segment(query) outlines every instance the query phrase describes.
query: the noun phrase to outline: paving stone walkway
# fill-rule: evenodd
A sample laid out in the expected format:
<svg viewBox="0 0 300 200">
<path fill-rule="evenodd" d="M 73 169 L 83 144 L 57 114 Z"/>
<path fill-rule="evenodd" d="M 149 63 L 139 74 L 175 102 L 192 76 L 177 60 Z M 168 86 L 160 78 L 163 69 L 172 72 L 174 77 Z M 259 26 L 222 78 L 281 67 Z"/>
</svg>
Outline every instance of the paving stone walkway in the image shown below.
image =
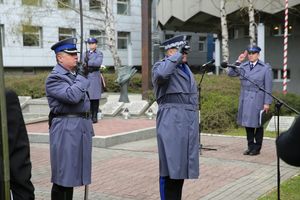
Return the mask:
<svg viewBox="0 0 300 200">
<path fill-rule="evenodd" d="M 200 157 L 200 178 L 195 180 L 186 180 L 183 189 L 183 200 L 253 200 L 277 186 L 276 154 L 274 139 L 265 138 L 260 156 L 246 156 L 242 155 L 246 142 L 245 137 L 231 137 L 205 134 L 201 134 L 201 142 L 204 148 Z M 92 183 L 89 187 L 89 200 L 159 200 L 158 171 L 158 159 L 156 137 L 151 137 L 153 138 L 125 143 L 104 148 L 93 147 Z M 31 142 L 31 156 L 33 167 L 32 180 L 36 189 L 35 193 L 37 200 L 50 200 L 50 193 L 51 187 L 50 178 L 49 145 L 42 143 Z M 146 128 L 152 128 L 156 125 L 154 120 L 138 119 L 125 120 L 116 118 L 112 118 L 101 121 L 94 125 L 96 135 L 102 135 L 108 137 L 125 132 L 136 131 Z M 281 161 L 281 182 L 299 173 L 299 169 L 285 164 Z M 43 133 L 47 138 L 47 124 L 45 122 L 36 124 L 27 125 L 27 129 L 30 135 Z M 74 192 L 74 200 L 83 199 L 84 187 L 77 187 Z M 212 148 L 217 150 L 209 151 L 204 149 L 207 148 Z"/>
</svg>

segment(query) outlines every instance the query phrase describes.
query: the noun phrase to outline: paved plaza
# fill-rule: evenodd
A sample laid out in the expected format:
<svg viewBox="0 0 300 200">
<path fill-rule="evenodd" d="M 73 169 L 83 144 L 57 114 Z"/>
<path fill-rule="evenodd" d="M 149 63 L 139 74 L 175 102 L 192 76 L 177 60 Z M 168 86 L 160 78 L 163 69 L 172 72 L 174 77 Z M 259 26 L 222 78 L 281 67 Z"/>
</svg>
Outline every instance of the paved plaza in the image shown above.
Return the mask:
<svg viewBox="0 0 300 200">
<path fill-rule="evenodd" d="M 94 142 L 100 139 L 114 137 L 115 135 L 128 137 L 132 134 L 138 134 L 140 130 L 147 130 L 151 132 L 150 138 L 140 139 L 136 141 L 121 143 L 103 148 L 93 147 L 92 183 L 89 187 L 89 199 L 94 200 L 159 200 L 158 171 L 158 162 L 157 145 L 155 135 L 155 120 L 141 119 L 132 119 L 126 120 L 119 118 L 110 118 L 101 120 L 94 125 L 95 135 Z M 262 150 L 260 155 L 256 156 L 246 156 L 242 155 L 246 142 L 245 137 L 234 137 L 217 135 L 201 134 L 201 142 L 204 148 L 200 157 L 200 178 L 196 180 L 186 180 L 183 189 L 183 200 L 253 200 L 275 187 L 277 183 L 276 157 L 275 150 L 275 143 L 274 139 L 265 138 Z M 31 141 L 31 156 L 33 168 L 32 180 L 36 190 L 35 192 L 37 200 L 49 200 L 51 187 L 50 178 L 49 145 L 45 143 L 38 143 L 35 141 Z M 48 130 L 46 122 L 27 125 L 27 129 L 31 138 L 34 135 L 41 135 L 38 137 L 48 137 Z M 281 182 L 299 173 L 299 169 L 285 164 L 281 161 Z M 84 187 L 79 187 L 74 189 L 74 200 L 83 199 Z M 207 150 L 211 148 L 216 150 Z"/>
</svg>

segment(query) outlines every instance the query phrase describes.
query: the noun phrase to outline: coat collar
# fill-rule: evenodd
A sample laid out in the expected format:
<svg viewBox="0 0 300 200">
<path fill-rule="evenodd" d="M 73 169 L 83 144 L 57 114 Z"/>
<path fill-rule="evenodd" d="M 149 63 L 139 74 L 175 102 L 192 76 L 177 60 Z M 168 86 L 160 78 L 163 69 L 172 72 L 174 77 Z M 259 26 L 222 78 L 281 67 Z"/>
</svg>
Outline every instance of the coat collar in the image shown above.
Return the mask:
<svg viewBox="0 0 300 200">
<path fill-rule="evenodd" d="M 54 67 L 54 69 L 52 70 L 56 71 L 61 74 L 66 74 L 71 73 L 69 70 L 65 69 L 62 65 L 58 64 Z"/>
<path fill-rule="evenodd" d="M 248 70 L 250 74 L 256 73 L 262 70 L 263 66 L 264 67 L 266 66 L 261 62 L 263 61 L 258 60 L 254 68 L 250 71 L 250 62 L 248 62 L 247 68 L 246 66 L 247 72 Z"/>
</svg>

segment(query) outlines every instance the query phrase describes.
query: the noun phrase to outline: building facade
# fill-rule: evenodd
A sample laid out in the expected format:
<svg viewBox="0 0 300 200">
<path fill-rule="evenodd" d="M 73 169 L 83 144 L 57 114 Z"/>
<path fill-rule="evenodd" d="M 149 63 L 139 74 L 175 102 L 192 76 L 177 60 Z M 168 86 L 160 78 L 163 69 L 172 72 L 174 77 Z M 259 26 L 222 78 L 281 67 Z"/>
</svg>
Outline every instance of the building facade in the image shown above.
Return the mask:
<svg viewBox="0 0 300 200">
<path fill-rule="evenodd" d="M 157 9 L 158 25 L 165 31 L 169 31 L 203 33 L 213 33 L 217 35 L 215 38 L 215 53 L 216 65 L 220 64 L 222 57 L 220 48 L 221 44 L 220 0 L 215 1 L 195 0 L 186 1 L 180 0 L 166 0 L 158 2 Z M 261 56 L 264 61 L 272 66 L 273 74 L 273 90 L 281 92 L 283 88 L 283 56 L 284 42 L 283 31 L 285 15 L 284 14 L 284 1 L 254 1 L 255 17 L 256 28 L 261 28 L 262 35 L 257 34 L 258 44 L 263 44 L 264 47 Z M 226 8 L 229 37 L 229 62 L 234 63 L 241 52 L 245 50 L 250 43 L 249 30 L 248 1 L 236 0 L 226 2 Z M 291 0 L 289 3 L 288 50 L 287 85 L 287 91 L 293 93 L 300 94 L 300 78 L 300 70 L 298 58 L 298 52 L 300 48 L 300 0 Z M 208 61 L 204 59 L 201 63 Z"/>
<path fill-rule="evenodd" d="M 40 68 L 48 69 L 56 63 L 54 55 L 50 48 L 56 41 L 69 37 L 75 37 L 80 39 L 80 25 L 79 2 L 74 0 L 0 0 L 0 22 L 1 38 L 3 46 L 3 63 L 6 71 L 13 71 L 17 70 L 31 73 Z M 138 0 L 109 0 L 114 14 L 115 22 L 117 49 L 123 65 L 130 65 L 137 66 L 141 65 L 141 2 Z M 101 10 L 101 6 L 98 0 L 83 0 L 83 30 L 84 28 L 83 38 L 96 37 L 99 42 L 99 49 L 103 52 L 104 56 L 103 64 L 109 66 L 113 66 L 113 59 L 106 45 L 106 38 L 104 32 L 104 14 Z M 81 41 L 78 40 L 78 46 Z"/>
</svg>

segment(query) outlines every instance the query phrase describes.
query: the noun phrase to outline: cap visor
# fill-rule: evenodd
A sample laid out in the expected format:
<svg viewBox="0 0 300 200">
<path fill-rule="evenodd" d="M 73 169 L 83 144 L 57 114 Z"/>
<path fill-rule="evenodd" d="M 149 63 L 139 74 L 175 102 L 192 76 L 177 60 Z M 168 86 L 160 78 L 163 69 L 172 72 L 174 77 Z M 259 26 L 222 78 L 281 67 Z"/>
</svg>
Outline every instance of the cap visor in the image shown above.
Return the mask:
<svg viewBox="0 0 300 200">
<path fill-rule="evenodd" d="M 81 53 L 77 50 L 76 49 L 72 50 L 64 50 L 65 53 L 71 53 L 69 54 L 77 53 Z"/>
</svg>

